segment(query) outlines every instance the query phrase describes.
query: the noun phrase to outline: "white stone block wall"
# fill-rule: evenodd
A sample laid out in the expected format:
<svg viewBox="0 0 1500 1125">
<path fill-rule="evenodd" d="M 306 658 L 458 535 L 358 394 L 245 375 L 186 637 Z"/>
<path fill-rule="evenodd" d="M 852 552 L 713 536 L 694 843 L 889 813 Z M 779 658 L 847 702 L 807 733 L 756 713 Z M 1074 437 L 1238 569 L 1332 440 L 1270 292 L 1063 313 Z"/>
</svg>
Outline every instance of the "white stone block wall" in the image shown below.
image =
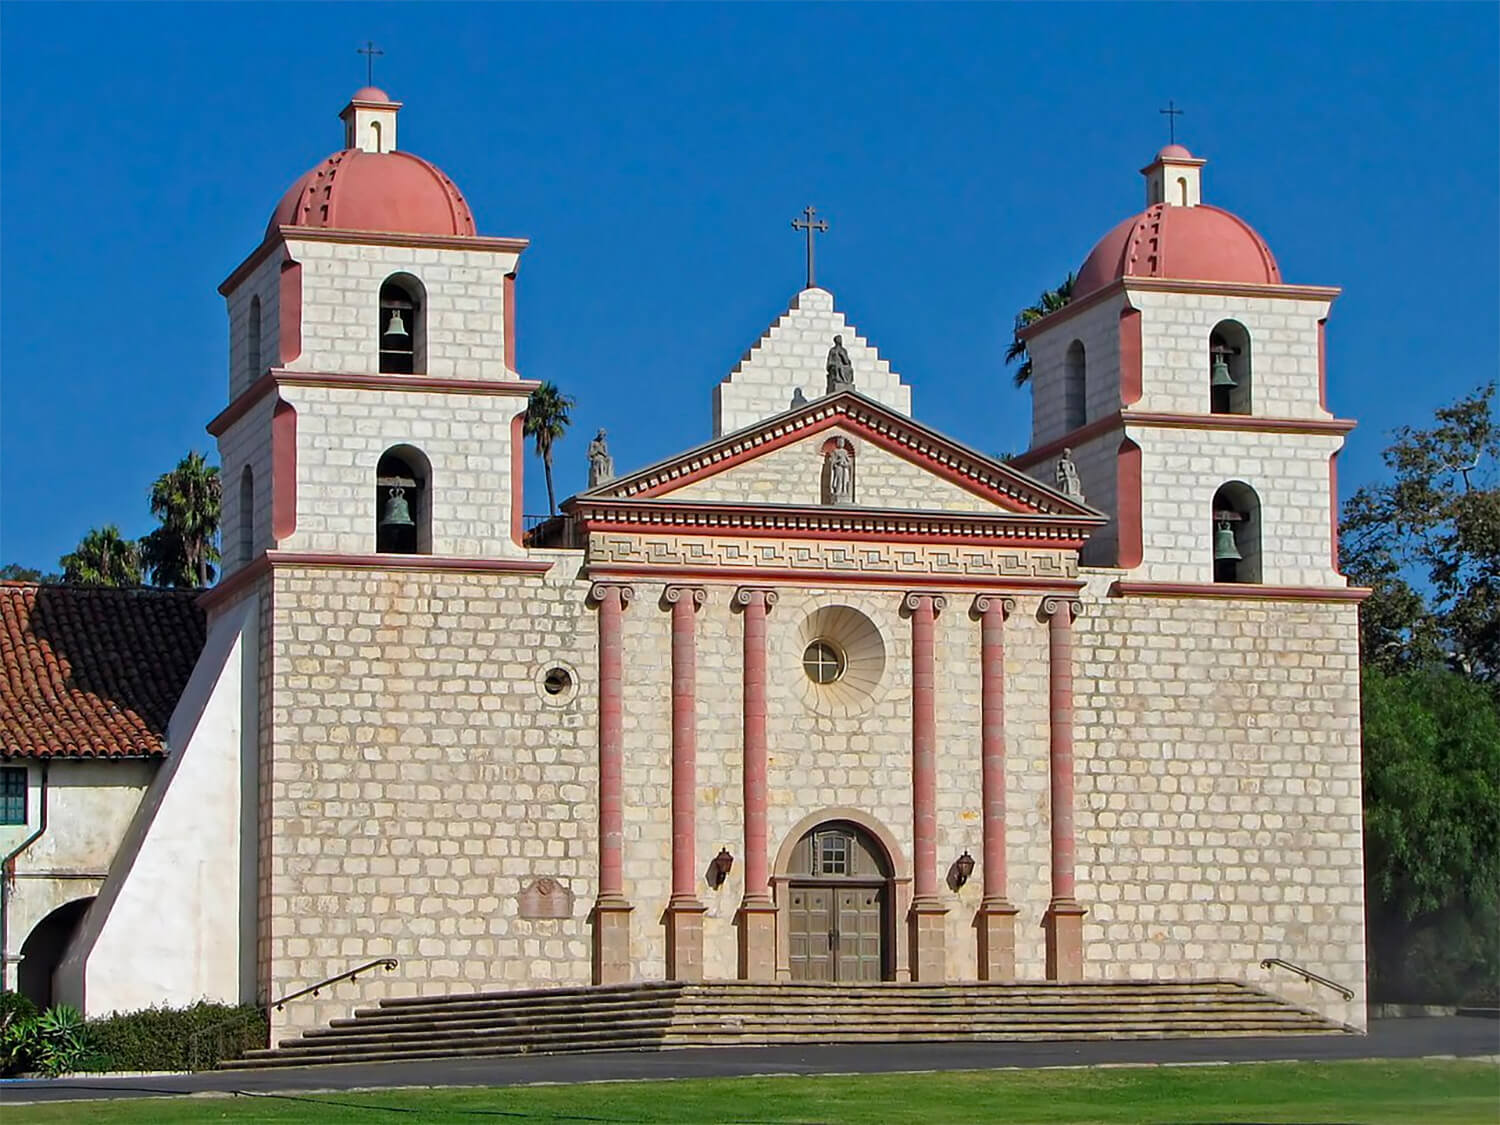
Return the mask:
<svg viewBox="0 0 1500 1125">
<path fill-rule="evenodd" d="M 427 361 L 425 374 L 436 377 L 493 380 L 517 378 L 505 365 L 505 277 L 516 270 L 519 253 L 507 252 L 350 244 L 294 237 L 286 242 L 292 257 L 301 264 L 302 355 L 288 366 L 293 370 L 371 374 L 378 373 L 378 297 L 381 284 L 395 272 L 415 276 L 425 288 L 424 309 Z"/>
<path fill-rule="evenodd" d="M 226 298 L 229 327 L 229 402 L 233 400 L 253 383 L 266 369 L 279 364 L 280 303 L 280 274 L 284 258 L 280 252 L 272 251 Z M 257 296 L 261 302 L 260 370 L 251 370 L 249 334 L 251 302 Z"/>
<path fill-rule="evenodd" d="M 1210 413 L 1210 334 L 1220 320 L 1236 320 L 1250 333 L 1252 416 L 1282 418 L 1329 418 L 1319 401 L 1318 320 L 1328 316 L 1331 301 L 1321 298 L 1276 298 L 1129 290 L 1130 302 L 1140 310 L 1143 364 L 1142 398 L 1132 409 L 1168 413 Z"/>
<path fill-rule="evenodd" d="M 810 401 L 823 396 L 827 391 L 826 358 L 835 334 L 842 336 L 854 370 L 855 390 L 905 415 L 911 414 L 911 391 L 874 347 L 834 307 L 832 293 L 813 287 L 799 292 L 788 309 L 754 344 L 727 377 L 715 387 L 713 396 L 714 436 L 731 433 L 789 410 L 797 389 Z"/>
<path fill-rule="evenodd" d="M 430 506 L 432 554 L 468 557 L 520 557 L 525 551 L 511 538 L 512 494 L 512 421 L 525 410 L 525 396 L 433 394 L 396 390 L 382 391 L 306 386 L 284 386 L 281 397 L 297 410 L 297 520 L 295 533 L 277 546 L 286 550 L 367 554 L 375 552 L 377 519 L 376 468 L 382 453 L 398 445 L 416 446 L 432 464 L 422 503 Z"/>
<path fill-rule="evenodd" d="M 1267 434 L 1224 431 L 1127 427 L 1127 434 L 1141 446 L 1143 563 L 1132 578 L 1169 582 L 1213 582 L 1211 501 L 1220 485 L 1239 480 L 1254 489 L 1260 501 L 1262 582 L 1271 585 L 1346 586 L 1348 581 L 1333 569 L 1329 458 L 1343 443 L 1337 435 Z"/>
<path fill-rule="evenodd" d="M 218 439 L 222 485 L 222 574 L 228 577 L 247 561 L 241 557 L 241 526 L 247 514 L 241 511 L 241 476 L 247 465 L 252 472 L 253 508 L 248 514 L 252 528 L 252 558 L 262 550 L 276 546 L 272 539 L 272 418 L 278 399 L 273 393 L 264 397 L 233 423 Z"/>
<path fill-rule="evenodd" d="M 1057 323 L 1055 327 L 1042 331 L 1027 343 L 1032 365 L 1032 446 L 1036 447 L 1061 437 L 1068 429 L 1065 423 L 1064 378 L 1066 354 L 1074 341 L 1082 342 L 1085 352 L 1085 421 L 1091 421 L 1120 410 L 1120 312 L 1129 306 L 1123 295 L 1104 300 Z"/>
<path fill-rule="evenodd" d="M 669 499 L 753 503 L 817 505 L 824 502 L 825 444 L 841 435 L 854 447 L 854 506 L 943 511 L 994 512 L 998 506 L 984 497 L 933 475 L 930 471 L 841 427 L 833 427 L 666 494 Z"/>
<path fill-rule="evenodd" d="M 1078 867 L 1079 897 L 1090 910 L 1085 920 L 1086 978 L 1161 979 L 1220 977 L 1249 981 L 1346 1023 L 1364 1026 L 1365 970 L 1357 609 L 1351 605 L 1180 599 L 1111 599 L 1100 596 L 1114 575 L 1098 572 L 1079 630 L 1076 694 Z M 1356 991 L 1354 1003 L 1258 965 L 1267 956 L 1299 963 Z"/>
</svg>

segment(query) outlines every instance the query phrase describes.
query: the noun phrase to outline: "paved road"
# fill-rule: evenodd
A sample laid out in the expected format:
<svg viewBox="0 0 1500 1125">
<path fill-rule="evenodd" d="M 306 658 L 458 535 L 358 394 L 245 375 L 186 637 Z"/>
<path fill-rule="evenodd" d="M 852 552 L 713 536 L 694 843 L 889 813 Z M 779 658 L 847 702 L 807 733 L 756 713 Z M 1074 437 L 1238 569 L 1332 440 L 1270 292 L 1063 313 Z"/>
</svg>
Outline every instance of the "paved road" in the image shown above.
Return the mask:
<svg viewBox="0 0 1500 1125">
<path fill-rule="evenodd" d="M 416 1086 L 504 1086 L 530 1083 L 787 1074 L 865 1073 L 1119 1064 L 1182 1063 L 1500 1055 L 1500 1021 L 1474 1017 L 1372 1020 L 1369 1035 L 1088 1042 L 976 1043 L 738 1048 L 465 1059 L 211 1072 L 193 1075 L 0 1082 L 0 1104 L 214 1092 L 279 1093 Z"/>
</svg>

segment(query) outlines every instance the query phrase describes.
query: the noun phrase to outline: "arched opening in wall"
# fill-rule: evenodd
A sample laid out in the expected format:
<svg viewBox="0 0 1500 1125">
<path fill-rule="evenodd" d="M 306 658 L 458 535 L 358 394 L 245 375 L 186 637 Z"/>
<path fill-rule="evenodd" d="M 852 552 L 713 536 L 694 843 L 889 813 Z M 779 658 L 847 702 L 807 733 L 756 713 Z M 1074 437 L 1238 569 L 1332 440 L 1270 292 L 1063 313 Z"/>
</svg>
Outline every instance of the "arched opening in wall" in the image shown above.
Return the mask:
<svg viewBox="0 0 1500 1125">
<path fill-rule="evenodd" d="M 1178 177 L 1176 181 L 1176 186 L 1179 206 L 1188 206 L 1188 183 L 1186 177 Z"/>
<path fill-rule="evenodd" d="M 1225 320 L 1218 323 L 1210 333 L 1208 354 L 1211 412 L 1249 415 L 1252 407 L 1251 337 L 1243 325 L 1233 320 Z"/>
<path fill-rule="evenodd" d="M 1063 407 L 1065 432 L 1082 427 L 1086 423 L 1087 408 L 1086 403 L 1087 381 L 1085 348 L 1081 341 L 1075 340 L 1070 344 L 1065 356 L 1063 382 Z"/>
<path fill-rule="evenodd" d="M 799 838 L 788 867 L 787 912 L 789 966 L 792 980 L 866 982 L 891 979 L 894 970 L 893 863 L 880 843 L 861 827 L 849 821 L 833 820 L 819 824 Z"/>
<path fill-rule="evenodd" d="M 263 371 L 262 360 L 262 310 L 259 296 L 253 296 L 250 303 L 247 321 L 247 363 L 248 377 L 251 382 L 259 378 Z"/>
<path fill-rule="evenodd" d="M 1215 493 L 1212 504 L 1212 553 L 1214 582 L 1258 583 L 1262 581 L 1262 536 L 1260 501 L 1255 491 L 1244 482 L 1234 481 L 1222 485 Z"/>
<path fill-rule="evenodd" d="M 370 151 L 377 153 L 383 152 L 381 145 L 382 133 L 381 123 L 373 120 L 370 124 L 370 130 L 372 146 Z"/>
<path fill-rule="evenodd" d="M 426 361 L 424 290 L 418 278 L 406 273 L 390 275 L 382 284 L 379 293 L 379 371 L 383 373 L 408 374 L 425 371 Z"/>
<path fill-rule="evenodd" d="M 238 504 L 238 521 L 239 527 L 238 558 L 242 563 L 250 561 L 254 548 L 254 494 L 253 471 L 248 465 L 243 468 L 240 478 Z"/>
<path fill-rule="evenodd" d="M 47 915 L 34 927 L 21 946 L 17 988 L 41 1010 L 52 1005 L 53 976 L 94 899 L 90 897 L 73 901 L 57 908 Z"/>
<path fill-rule="evenodd" d="M 421 451 L 410 445 L 398 445 L 386 451 L 378 461 L 375 500 L 376 548 L 378 553 L 409 554 L 431 554 L 431 480 L 430 463 Z"/>
</svg>

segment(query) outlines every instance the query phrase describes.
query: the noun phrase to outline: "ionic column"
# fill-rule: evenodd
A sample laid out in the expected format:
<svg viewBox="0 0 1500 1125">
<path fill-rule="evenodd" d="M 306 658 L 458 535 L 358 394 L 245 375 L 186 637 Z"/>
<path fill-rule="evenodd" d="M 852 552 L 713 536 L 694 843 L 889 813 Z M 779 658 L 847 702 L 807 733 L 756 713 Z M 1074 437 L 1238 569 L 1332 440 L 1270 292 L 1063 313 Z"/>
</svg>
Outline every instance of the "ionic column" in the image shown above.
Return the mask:
<svg viewBox="0 0 1500 1125">
<path fill-rule="evenodd" d="M 600 984 L 628 982 L 633 972 L 629 944 L 629 917 L 632 907 L 623 894 L 623 838 L 622 615 L 634 592 L 631 586 L 614 583 L 597 583 L 591 587 L 589 599 L 597 605 L 599 670 L 598 739 L 598 820 L 599 854 L 598 892 L 593 911 L 593 981 Z"/>
<path fill-rule="evenodd" d="M 1041 604 L 1041 612 L 1049 622 L 1050 781 L 1051 815 L 1051 898 L 1044 922 L 1046 941 L 1046 977 L 1053 981 L 1077 981 L 1083 978 L 1082 919 L 1086 911 L 1075 899 L 1074 761 L 1073 730 L 1073 619 L 1083 610 L 1080 602 L 1064 597 L 1046 597 Z"/>
<path fill-rule="evenodd" d="M 981 660 L 982 676 L 981 721 L 983 846 L 983 893 L 978 916 L 978 973 L 981 980 L 1015 980 L 1015 949 L 1014 922 L 1018 909 L 1008 901 L 1006 855 L 1006 760 L 1004 694 L 1004 621 L 1016 605 L 1012 598 L 983 593 L 974 599 L 973 610 L 981 624 Z"/>
<path fill-rule="evenodd" d="M 697 896 L 696 853 L 696 670 L 695 611 L 706 601 L 703 587 L 667 585 L 662 598 L 671 611 L 672 709 L 672 772 L 671 795 L 672 853 L 672 892 L 666 911 L 667 979 L 697 981 L 703 978 L 703 905 Z"/>
<path fill-rule="evenodd" d="M 913 900 L 909 916 L 911 973 L 914 982 L 941 981 L 946 977 L 945 920 L 947 908 L 938 893 L 936 810 L 936 749 L 934 619 L 947 602 L 941 595 L 915 592 L 905 595 L 904 606 L 910 614 L 912 629 L 912 780 L 914 853 Z"/>
<path fill-rule="evenodd" d="M 778 594 L 773 590 L 747 587 L 737 590 L 733 602 L 742 609 L 743 635 L 742 677 L 743 723 L 744 893 L 739 913 L 739 978 L 767 982 L 775 979 L 775 906 L 768 889 L 767 760 L 766 617 Z"/>
</svg>

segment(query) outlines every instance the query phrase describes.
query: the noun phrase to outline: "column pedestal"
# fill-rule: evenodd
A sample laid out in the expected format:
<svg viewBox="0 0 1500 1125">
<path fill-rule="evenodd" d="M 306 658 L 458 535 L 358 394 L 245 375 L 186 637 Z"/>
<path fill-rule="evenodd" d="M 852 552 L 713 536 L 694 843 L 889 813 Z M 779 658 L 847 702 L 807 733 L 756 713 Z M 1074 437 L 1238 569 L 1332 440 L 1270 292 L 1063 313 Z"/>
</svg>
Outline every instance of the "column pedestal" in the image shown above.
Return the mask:
<svg viewBox="0 0 1500 1125">
<path fill-rule="evenodd" d="M 776 977 L 776 926 L 777 908 L 767 897 L 755 902 L 748 898 L 741 905 L 738 917 L 738 977 L 743 980 L 772 982 Z"/>
<path fill-rule="evenodd" d="M 1082 921 L 1087 910 L 1075 901 L 1055 901 L 1049 905 L 1043 924 L 1046 941 L 1046 979 L 1066 984 L 1083 980 L 1083 956 Z"/>
<path fill-rule="evenodd" d="M 911 978 L 914 982 L 929 983 L 946 981 L 946 919 L 947 909 L 939 900 L 913 901 L 909 917 Z"/>
<path fill-rule="evenodd" d="M 595 984 L 614 984 L 627 983 L 632 979 L 633 967 L 630 955 L 630 914 L 633 908 L 622 896 L 600 897 L 593 909 L 593 979 Z"/>
<path fill-rule="evenodd" d="M 994 900 L 985 899 L 981 904 L 976 920 L 978 935 L 978 977 L 985 981 L 1006 982 L 1015 981 L 1015 919 L 1019 909 L 1004 899 Z"/>
<path fill-rule="evenodd" d="M 669 980 L 694 982 L 703 980 L 703 916 L 706 908 L 695 900 L 674 900 L 667 906 L 665 914 L 666 940 L 666 975 Z"/>
</svg>

